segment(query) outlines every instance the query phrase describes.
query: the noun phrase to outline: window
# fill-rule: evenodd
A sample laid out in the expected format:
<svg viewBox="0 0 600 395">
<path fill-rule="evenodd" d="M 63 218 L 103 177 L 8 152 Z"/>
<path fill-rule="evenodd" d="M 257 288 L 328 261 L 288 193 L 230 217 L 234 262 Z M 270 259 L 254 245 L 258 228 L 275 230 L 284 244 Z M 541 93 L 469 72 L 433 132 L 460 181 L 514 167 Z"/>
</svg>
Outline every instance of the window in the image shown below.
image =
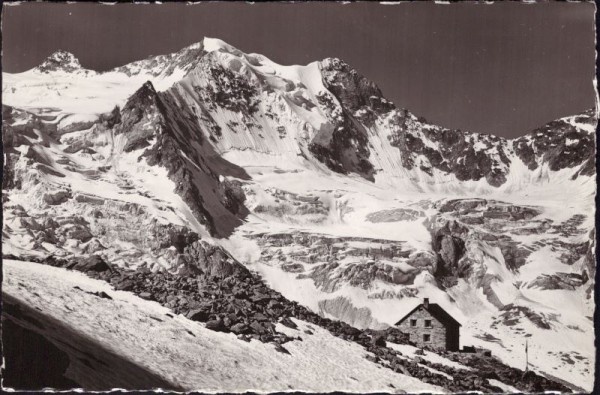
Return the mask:
<svg viewBox="0 0 600 395">
<path fill-rule="evenodd" d="M 423 337 L 423 341 L 425 342 L 429 342 L 430 340 L 430 334 L 424 334 Z"/>
<path fill-rule="evenodd" d="M 431 328 L 432 326 L 432 321 L 430 320 L 425 320 L 425 327 L 427 328 Z"/>
<path fill-rule="evenodd" d="M 417 323 L 417 320 L 415 319 L 411 319 L 410 322 L 410 326 L 412 327 L 416 327 Z"/>
</svg>

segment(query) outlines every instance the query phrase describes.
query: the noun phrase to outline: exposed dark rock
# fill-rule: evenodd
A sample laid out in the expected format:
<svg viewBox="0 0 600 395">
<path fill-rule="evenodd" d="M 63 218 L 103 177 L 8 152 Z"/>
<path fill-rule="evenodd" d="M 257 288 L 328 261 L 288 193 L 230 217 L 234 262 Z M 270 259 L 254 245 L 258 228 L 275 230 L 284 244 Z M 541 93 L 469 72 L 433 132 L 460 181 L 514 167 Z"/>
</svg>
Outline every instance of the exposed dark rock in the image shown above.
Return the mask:
<svg viewBox="0 0 600 395">
<path fill-rule="evenodd" d="M 152 226 L 148 227 L 156 243 L 151 249 L 158 250 L 163 250 L 173 246 L 179 254 L 183 253 L 185 247 L 200 239 L 199 235 L 188 228 L 183 226 L 168 224 L 164 225 L 155 220 L 153 220 Z"/>
<path fill-rule="evenodd" d="M 133 290 L 134 286 L 134 282 L 128 279 L 121 279 L 114 283 L 113 285 L 116 290 L 130 291 Z"/>
<path fill-rule="evenodd" d="M 473 198 L 475 199 L 457 199 L 445 201 L 439 208 L 439 211 L 444 213 L 449 212 L 456 212 L 464 215 L 478 210 L 478 209 L 486 207 L 488 203 L 486 199 Z"/>
<path fill-rule="evenodd" d="M 539 276 L 527 285 L 528 288 L 539 288 L 545 290 L 552 290 L 561 289 L 574 290 L 585 283 L 588 279 L 580 274 L 572 273 L 555 273 L 551 275 L 544 274 Z"/>
<path fill-rule="evenodd" d="M 470 273 L 471 268 L 467 261 L 461 259 L 465 252 L 465 242 L 463 239 L 469 230 L 455 221 L 449 221 L 442 227 L 433 231 L 432 238 L 433 250 L 438 256 L 438 263 L 434 272 L 435 277 L 440 280 L 443 286 L 448 287 L 453 285 L 457 278 L 466 278 Z"/>
<path fill-rule="evenodd" d="M 211 83 L 206 86 L 202 95 L 206 97 L 208 103 L 216 104 L 225 109 L 243 114 L 250 115 L 258 111 L 258 105 L 260 102 L 257 87 L 253 86 L 243 74 L 222 66 L 215 62 L 206 61 L 201 66 Z"/>
<path fill-rule="evenodd" d="M 228 330 L 225 326 L 222 320 L 218 319 L 214 320 L 210 320 L 206 322 L 206 328 L 212 330 L 220 332 L 228 332 Z"/>
<path fill-rule="evenodd" d="M 379 88 L 373 83 L 358 73 L 344 62 L 338 59 L 325 59 L 320 64 L 321 73 L 324 85 L 341 104 L 341 108 L 337 107 L 329 94 L 322 94 L 318 97 L 320 105 L 325 108 L 330 117 L 330 126 L 319 131 L 309 145 L 309 149 L 314 156 L 334 171 L 345 174 L 351 172 L 356 173 L 369 180 L 374 180 L 374 167 L 369 161 L 370 152 L 368 148 L 368 139 L 365 126 L 372 126 L 377 116 L 373 109 L 383 113 L 394 107 L 383 98 Z"/>
<path fill-rule="evenodd" d="M 100 241 L 96 239 L 91 239 L 85 246 L 81 251 L 85 254 L 92 254 L 106 249 L 106 248 Z"/>
<path fill-rule="evenodd" d="M 247 213 L 243 205 L 243 200 L 233 183 L 227 186 L 220 186 L 220 176 L 248 179 L 249 177 L 244 170 L 220 157 L 209 144 L 204 143 L 202 125 L 194 113 L 176 90 L 167 92 L 157 93 L 150 83 L 146 83 L 126 105 L 121 112 L 121 123 L 114 127 L 120 132 L 131 137 L 129 149 L 137 149 L 147 145 L 150 137 L 155 138 L 156 143 L 146 149 L 142 155 L 150 166 L 159 165 L 167 169 L 169 179 L 175 183 L 175 191 L 191 209 L 196 219 L 214 235 L 228 236 Z M 206 201 L 220 203 L 211 205 L 210 213 L 205 206 Z M 146 126 L 144 119 L 152 117 L 152 125 Z M 220 218 L 215 223 L 214 218 Z"/>
<path fill-rule="evenodd" d="M 153 300 L 153 296 L 152 293 L 148 292 L 140 292 L 138 296 L 143 299 L 149 300 Z"/>
<path fill-rule="evenodd" d="M 519 321 L 520 317 L 525 317 L 530 320 L 533 324 L 542 329 L 548 330 L 552 328 L 546 317 L 533 311 L 529 308 L 525 306 L 516 305 L 512 304 L 508 304 L 502 308 L 503 312 L 499 317 L 504 325 L 510 326 L 514 325 Z"/>
<path fill-rule="evenodd" d="M 579 130 L 567 121 L 561 119 L 550 122 L 526 135 L 515 140 L 514 145 L 515 153 L 532 171 L 544 162 L 548 163 L 550 170 L 556 171 L 566 168 L 571 168 L 588 162 L 586 170 L 581 169 L 580 174 L 585 175 L 590 173 L 591 164 L 595 155 L 595 147 L 594 134 Z M 592 110 L 579 116 L 583 123 L 595 124 L 597 121 Z"/>
<path fill-rule="evenodd" d="M 210 310 L 200 309 L 194 309 L 189 311 L 184 315 L 189 319 L 195 321 L 205 322 L 209 320 L 210 314 Z"/>
<path fill-rule="evenodd" d="M 157 131 L 156 123 L 160 124 L 160 120 L 152 119 L 158 115 L 158 97 L 154 88 L 150 82 L 147 82 L 130 97 L 118 116 L 114 113 L 111 123 L 115 124 L 114 131 L 115 135 L 124 134 L 127 140 L 123 148 L 124 152 L 128 152 L 149 146 L 149 140 L 154 136 Z"/>
<path fill-rule="evenodd" d="M 286 354 L 292 355 L 291 354 L 286 348 L 285 348 L 280 344 L 276 344 L 275 347 L 276 351 Z"/>
<path fill-rule="evenodd" d="M 413 221 L 425 215 L 422 211 L 411 209 L 397 208 L 399 209 L 386 210 L 370 213 L 365 217 L 367 221 L 376 223 L 383 222 Z"/>
<path fill-rule="evenodd" d="M 299 263 L 294 263 L 290 264 L 285 264 L 281 266 L 282 270 L 293 273 L 300 273 L 304 271 L 305 270 L 303 265 Z"/>
<path fill-rule="evenodd" d="M 297 329 L 298 327 L 292 320 L 287 317 L 285 317 L 281 320 L 281 324 L 282 324 L 288 327 L 293 329 Z"/>
<path fill-rule="evenodd" d="M 105 199 L 91 195 L 84 194 L 80 193 L 79 193 L 75 195 L 75 199 L 77 202 L 89 204 L 94 205 L 103 205 L 105 201 Z"/>
<path fill-rule="evenodd" d="M 43 199 L 48 205 L 59 205 L 65 202 L 71 198 L 72 196 L 70 191 L 66 191 L 62 190 L 64 191 L 59 191 L 52 193 L 48 193 L 44 194 Z"/>
<path fill-rule="evenodd" d="M 386 343 L 385 336 L 383 335 L 377 335 L 373 337 L 372 341 L 375 346 L 384 347 L 386 347 Z"/>
<path fill-rule="evenodd" d="M 76 260 L 69 268 L 80 271 L 85 272 L 91 272 L 89 271 L 97 272 L 101 272 L 111 270 L 111 267 L 105 262 L 103 258 L 97 255 L 93 255 L 89 257 Z"/>
<path fill-rule="evenodd" d="M 236 324 L 235 324 L 230 327 L 230 331 L 236 334 L 244 334 L 248 332 L 249 330 L 248 326 L 246 324 L 242 323 L 238 323 Z"/>
<path fill-rule="evenodd" d="M 59 50 L 51 54 L 48 58 L 47 58 L 38 66 L 36 68 L 39 72 L 44 73 L 48 73 L 57 71 L 72 72 L 82 69 L 78 59 L 74 55 L 69 52 L 63 50 Z"/>
<path fill-rule="evenodd" d="M 224 179 L 219 185 L 219 192 L 221 196 L 221 200 L 226 208 L 232 213 L 236 215 L 245 216 L 249 213 L 244 204 L 246 197 L 242 188 L 241 182 L 237 180 L 230 180 Z"/>
<path fill-rule="evenodd" d="M 185 248 L 185 259 L 191 264 L 196 266 L 209 275 L 217 277 L 226 277 L 235 274 L 241 277 L 249 275 L 249 271 L 242 265 L 234 259 L 223 249 L 203 241 L 199 240 L 192 243 Z"/>
<path fill-rule="evenodd" d="M 506 182 L 506 175 L 510 161 L 508 154 L 506 140 L 495 136 L 466 132 L 454 129 L 447 129 L 425 123 L 407 112 L 396 112 L 396 129 L 390 138 L 390 143 L 401 151 L 403 165 L 409 169 L 414 168 L 419 158 L 423 158 L 428 165 L 419 168 L 432 176 L 432 168 L 434 168 L 444 172 L 454 174 L 460 181 L 485 179 L 492 186 L 499 186 Z M 427 143 L 423 142 L 424 138 L 430 141 Z"/>
<path fill-rule="evenodd" d="M 103 291 L 99 291 L 94 293 L 95 295 L 101 298 L 112 300 L 112 297 Z"/>
<path fill-rule="evenodd" d="M 90 231 L 88 227 L 84 224 L 75 223 L 73 224 L 69 224 L 59 229 L 59 233 L 67 239 L 72 239 L 80 241 L 85 243 L 93 238 L 93 236 Z"/>
</svg>

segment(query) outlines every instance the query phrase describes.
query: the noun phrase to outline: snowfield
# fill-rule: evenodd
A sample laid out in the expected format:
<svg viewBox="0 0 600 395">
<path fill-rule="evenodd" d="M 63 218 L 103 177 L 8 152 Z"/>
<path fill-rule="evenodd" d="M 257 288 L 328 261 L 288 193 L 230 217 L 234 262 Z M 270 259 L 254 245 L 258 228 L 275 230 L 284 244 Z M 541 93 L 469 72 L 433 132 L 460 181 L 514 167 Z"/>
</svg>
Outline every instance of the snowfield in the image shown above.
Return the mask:
<svg viewBox="0 0 600 395">
<path fill-rule="evenodd" d="M 254 340 L 248 343 L 237 339 L 235 335 L 220 333 L 205 329 L 203 325 L 180 316 L 168 317 L 169 310 L 153 302 L 143 300 L 127 292 L 113 290 L 107 283 L 89 278 L 80 273 L 24 261 L 3 260 L 3 292 L 63 322 L 74 330 L 99 342 L 104 346 L 165 379 L 190 391 L 213 392 L 247 392 L 302 391 L 313 392 L 340 391 L 358 393 L 364 392 L 417 393 L 443 393 L 442 389 L 382 367 L 365 359 L 366 352 L 359 345 L 338 339 L 322 328 L 296 320 L 297 331 L 278 324 L 277 330 L 302 339 L 284 344 L 291 355 L 277 352 L 272 344 L 265 344 Z M 75 286 L 89 292 L 104 291 L 114 299 L 105 299 L 77 290 Z M 311 335 L 303 332 L 310 329 Z"/>
</svg>

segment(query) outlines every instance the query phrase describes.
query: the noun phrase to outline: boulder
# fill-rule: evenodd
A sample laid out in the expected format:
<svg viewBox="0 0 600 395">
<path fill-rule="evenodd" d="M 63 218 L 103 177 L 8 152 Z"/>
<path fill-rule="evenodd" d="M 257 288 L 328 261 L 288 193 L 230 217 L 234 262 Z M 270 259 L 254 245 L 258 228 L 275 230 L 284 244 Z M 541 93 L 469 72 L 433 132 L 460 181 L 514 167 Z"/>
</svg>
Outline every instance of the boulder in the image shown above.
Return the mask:
<svg viewBox="0 0 600 395">
<path fill-rule="evenodd" d="M 286 349 L 280 344 L 276 343 L 275 346 L 275 350 L 282 353 L 291 355 L 289 351 Z"/>
<path fill-rule="evenodd" d="M 94 293 L 93 294 L 101 298 L 112 300 L 113 298 L 109 295 L 103 291 L 99 291 Z"/>
<path fill-rule="evenodd" d="M 97 255 L 92 255 L 92 256 L 82 259 L 76 262 L 72 267 L 72 269 L 84 272 L 103 272 L 111 269 L 111 267 L 105 262 L 103 258 Z"/>
<path fill-rule="evenodd" d="M 230 327 L 230 331 L 236 334 L 244 334 L 248 332 L 248 326 L 243 323 L 237 323 Z"/>
<path fill-rule="evenodd" d="M 187 312 L 185 316 L 189 319 L 195 321 L 204 322 L 208 321 L 210 314 L 209 312 L 204 309 L 192 309 Z"/>
<path fill-rule="evenodd" d="M 54 218 L 47 216 L 49 217 L 44 218 L 44 220 L 42 224 L 45 229 L 55 229 L 59 227 L 59 226 L 58 222 L 53 219 Z"/>
<path fill-rule="evenodd" d="M 154 299 L 152 294 L 149 292 L 141 292 L 138 296 L 143 299 L 149 300 L 153 300 Z"/>
<path fill-rule="evenodd" d="M 153 239 L 157 242 L 151 247 L 156 250 L 163 250 L 174 246 L 178 253 L 183 253 L 186 246 L 191 244 L 199 239 L 199 235 L 186 227 L 170 224 L 164 225 L 157 222 L 153 221 L 149 231 L 154 235 Z"/>
<path fill-rule="evenodd" d="M 385 336 L 381 335 L 374 335 L 372 338 L 372 344 L 376 346 L 385 347 L 386 347 L 386 343 Z"/>
<path fill-rule="evenodd" d="M 250 325 L 252 332 L 261 335 L 259 334 L 264 334 L 268 333 L 268 329 L 262 324 L 257 321 L 253 321 Z"/>
<path fill-rule="evenodd" d="M 285 317 L 281 319 L 280 323 L 283 325 L 293 329 L 297 329 L 298 327 L 289 317 Z"/>
<path fill-rule="evenodd" d="M 93 236 L 87 226 L 79 224 L 70 224 L 60 229 L 60 233 L 62 233 L 66 239 L 71 239 L 80 241 L 85 243 L 93 238 Z"/>
<path fill-rule="evenodd" d="M 71 198 L 72 196 L 70 191 L 66 191 L 62 190 L 63 191 L 59 191 L 52 193 L 48 193 L 44 194 L 43 199 L 46 204 L 51 205 L 59 205 L 65 202 Z"/>
<path fill-rule="evenodd" d="M 12 207 L 12 214 L 16 217 L 28 217 L 29 215 L 23 206 L 17 204 Z M 3 196 L 5 196 L 4 193 Z"/>
<path fill-rule="evenodd" d="M 132 280 L 125 278 L 126 279 L 121 278 L 123 279 L 118 280 L 114 287 L 117 290 L 130 291 L 134 289 L 135 284 Z"/>
<path fill-rule="evenodd" d="M 20 217 L 19 221 L 21 226 L 22 227 L 26 229 L 37 231 L 40 231 L 44 229 L 42 225 L 37 222 L 34 218 L 30 217 Z"/>
<path fill-rule="evenodd" d="M 78 202 L 83 203 L 94 205 L 103 205 L 105 201 L 105 199 L 91 195 L 85 194 L 76 194 L 74 199 Z"/>
<path fill-rule="evenodd" d="M 206 328 L 214 331 L 223 332 L 227 332 L 229 331 L 225 326 L 222 320 L 218 319 L 214 320 L 210 320 L 206 322 L 205 326 Z"/>
</svg>

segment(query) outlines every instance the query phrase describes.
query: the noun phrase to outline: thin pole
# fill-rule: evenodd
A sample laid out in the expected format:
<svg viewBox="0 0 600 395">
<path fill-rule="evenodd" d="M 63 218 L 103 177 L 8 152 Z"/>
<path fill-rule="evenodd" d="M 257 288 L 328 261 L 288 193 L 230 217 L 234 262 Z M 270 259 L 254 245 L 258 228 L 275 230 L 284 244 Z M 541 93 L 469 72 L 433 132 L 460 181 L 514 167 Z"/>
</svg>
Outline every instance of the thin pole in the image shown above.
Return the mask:
<svg viewBox="0 0 600 395">
<path fill-rule="evenodd" d="M 525 370 L 527 373 L 528 369 L 528 340 L 526 339 L 525 351 L 526 353 L 526 368 Z"/>
</svg>

